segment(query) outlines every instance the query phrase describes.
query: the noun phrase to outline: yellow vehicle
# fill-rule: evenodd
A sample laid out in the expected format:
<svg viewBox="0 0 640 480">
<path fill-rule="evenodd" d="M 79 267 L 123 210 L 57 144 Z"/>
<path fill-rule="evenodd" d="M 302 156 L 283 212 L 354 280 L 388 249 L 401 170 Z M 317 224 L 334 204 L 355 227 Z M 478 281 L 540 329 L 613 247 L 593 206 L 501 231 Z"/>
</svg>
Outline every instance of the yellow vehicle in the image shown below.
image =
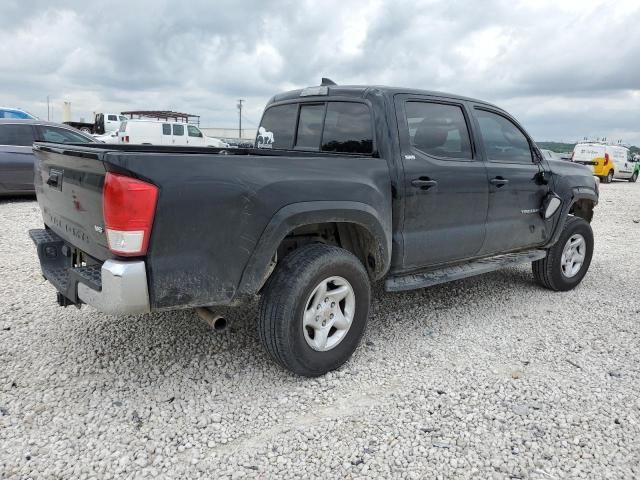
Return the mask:
<svg viewBox="0 0 640 480">
<path fill-rule="evenodd" d="M 630 180 L 634 173 L 635 165 L 631 160 L 631 154 L 627 147 L 620 145 L 608 145 L 603 143 L 590 142 L 576 144 L 572 156 L 572 162 L 593 166 L 594 175 L 600 177 L 603 183 L 611 183 L 614 178 L 621 179 Z"/>
</svg>

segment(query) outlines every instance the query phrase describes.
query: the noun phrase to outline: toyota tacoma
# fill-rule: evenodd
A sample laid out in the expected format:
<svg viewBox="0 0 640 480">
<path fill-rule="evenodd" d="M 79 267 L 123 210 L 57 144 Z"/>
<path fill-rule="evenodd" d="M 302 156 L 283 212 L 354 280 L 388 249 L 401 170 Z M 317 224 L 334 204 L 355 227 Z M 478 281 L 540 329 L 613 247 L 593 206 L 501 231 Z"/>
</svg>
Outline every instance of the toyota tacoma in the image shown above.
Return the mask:
<svg viewBox="0 0 640 480">
<path fill-rule="evenodd" d="M 299 375 L 316 376 L 341 366 L 355 351 L 366 327 L 373 282 L 383 282 L 387 291 L 418 289 L 521 263 L 531 263 L 534 279 L 549 290 L 566 291 L 577 286 L 588 271 L 595 243 L 590 224 L 598 198 L 598 186 L 588 166 L 545 159 L 523 127 L 505 111 L 486 102 L 449 94 L 412 89 L 369 86 L 340 86 L 326 79 L 321 85 L 275 95 L 265 107 L 253 148 L 227 149 L 97 144 L 69 145 L 36 142 L 35 186 L 45 228 L 31 231 L 44 277 L 54 285 L 60 306 L 87 304 L 107 314 L 132 314 L 190 308 L 210 311 L 219 306 L 239 305 L 256 295 L 261 295 L 257 323 L 259 338 L 275 361 Z"/>
</svg>

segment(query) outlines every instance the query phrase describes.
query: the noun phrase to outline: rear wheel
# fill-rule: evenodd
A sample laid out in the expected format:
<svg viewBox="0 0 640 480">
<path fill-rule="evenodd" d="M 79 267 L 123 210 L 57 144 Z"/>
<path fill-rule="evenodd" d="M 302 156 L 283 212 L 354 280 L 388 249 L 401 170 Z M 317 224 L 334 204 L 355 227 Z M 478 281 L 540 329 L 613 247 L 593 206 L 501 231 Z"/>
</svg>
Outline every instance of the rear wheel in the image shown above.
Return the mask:
<svg viewBox="0 0 640 480">
<path fill-rule="evenodd" d="M 612 183 L 613 181 L 614 175 L 614 171 L 612 170 L 610 170 L 607 175 L 606 178 L 605 183 Z"/>
<path fill-rule="evenodd" d="M 352 253 L 337 247 L 320 244 L 314 244 L 300 248 L 283 259 L 267 282 L 260 304 L 258 323 L 259 336 L 266 349 L 279 364 L 297 374 L 312 377 L 321 375 L 337 368 L 349 359 L 357 347 L 366 327 L 370 298 L 370 282 L 364 266 Z"/>
<path fill-rule="evenodd" d="M 90 128 L 88 127 L 81 127 L 80 130 L 81 131 L 85 133 L 90 134 L 92 133 Z"/>
<path fill-rule="evenodd" d="M 592 230 L 588 222 L 582 218 L 572 216 L 567 219 L 563 231 L 555 245 L 549 250 L 545 258 L 532 263 L 533 273 L 538 283 L 547 288 L 557 291 L 565 291 L 573 289 L 581 282 L 589 268 L 592 258 L 594 243 Z"/>
<path fill-rule="evenodd" d="M 631 177 L 630 177 L 629 181 L 633 183 L 635 183 L 637 181 L 638 177 L 638 171 L 635 171 Z"/>
</svg>

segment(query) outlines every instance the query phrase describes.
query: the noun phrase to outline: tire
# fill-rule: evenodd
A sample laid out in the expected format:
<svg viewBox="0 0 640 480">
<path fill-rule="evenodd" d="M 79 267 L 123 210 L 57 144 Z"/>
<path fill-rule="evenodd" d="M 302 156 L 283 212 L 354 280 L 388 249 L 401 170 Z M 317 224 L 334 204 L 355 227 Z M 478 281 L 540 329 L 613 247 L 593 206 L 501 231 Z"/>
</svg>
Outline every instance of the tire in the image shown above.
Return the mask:
<svg viewBox="0 0 640 480">
<path fill-rule="evenodd" d="M 606 178 L 605 183 L 612 183 L 613 181 L 614 175 L 614 171 L 612 170 L 610 170 L 607 175 Z"/>
<path fill-rule="evenodd" d="M 80 127 L 80 131 L 85 133 L 90 134 L 92 133 L 90 128 L 86 127 L 82 127 L 81 129 Z"/>
<path fill-rule="evenodd" d="M 347 361 L 356 349 L 365 330 L 369 311 L 371 286 L 365 268 L 355 255 L 341 248 L 320 244 L 313 244 L 299 248 L 284 258 L 268 280 L 261 298 L 258 317 L 258 331 L 261 341 L 274 360 L 282 366 L 299 375 L 310 377 L 320 376 L 339 367 Z M 317 290 L 323 282 L 333 279 L 327 285 L 332 288 L 337 281 L 347 291 L 349 286 L 354 295 L 335 302 L 325 300 L 336 290 L 329 289 L 326 296 Z M 318 321 L 327 320 L 327 329 L 318 329 L 329 332 L 324 343 L 327 350 L 319 350 L 311 346 L 317 340 L 321 345 L 323 335 L 316 335 L 312 327 L 319 327 Z M 342 319 L 352 316 L 349 326 L 340 330 L 335 329 L 332 322 L 338 323 L 330 313 L 335 307 L 344 313 Z M 304 312 L 310 313 L 312 328 L 303 326 Z M 350 316 L 347 311 L 347 302 L 350 306 Z M 316 293 L 325 298 L 316 298 Z"/>
<path fill-rule="evenodd" d="M 635 171 L 631 177 L 630 177 L 629 181 L 633 183 L 635 183 L 637 181 L 638 177 L 638 171 Z"/>
<path fill-rule="evenodd" d="M 590 265 L 593 253 L 594 243 L 593 233 L 590 225 L 587 221 L 580 217 L 569 216 L 567 220 L 559 239 L 554 246 L 549 249 L 546 257 L 532 263 L 532 270 L 537 282 L 546 288 L 556 291 L 567 291 L 576 287 L 582 280 L 586 274 Z M 563 268 L 563 252 L 565 248 L 570 240 L 578 237 L 581 236 L 584 241 L 584 257 L 581 265 L 578 271 L 571 276 L 567 276 Z"/>
</svg>

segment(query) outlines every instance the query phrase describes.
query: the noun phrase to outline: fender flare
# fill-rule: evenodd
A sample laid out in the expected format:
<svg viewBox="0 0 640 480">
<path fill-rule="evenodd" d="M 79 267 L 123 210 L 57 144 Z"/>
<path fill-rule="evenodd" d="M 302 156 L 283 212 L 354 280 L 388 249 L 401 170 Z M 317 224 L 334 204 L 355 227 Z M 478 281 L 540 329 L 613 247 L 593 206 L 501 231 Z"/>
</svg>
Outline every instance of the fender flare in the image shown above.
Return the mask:
<svg viewBox="0 0 640 480">
<path fill-rule="evenodd" d="M 334 222 L 341 223 L 353 223 L 365 228 L 375 239 L 378 245 L 378 254 L 383 264 L 376 269 L 376 279 L 380 278 L 385 274 L 389 267 L 391 259 L 391 212 L 380 212 L 371 206 L 364 203 L 351 201 L 319 201 L 315 202 L 301 202 L 287 205 L 275 213 L 265 228 L 242 274 L 238 290 L 239 295 L 253 295 L 261 288 L 268 271 L 272 257 L 283 239 L 294 229 L 309 224 Z"/>
<path fill-rule="evenodd" d="M 550 247 L 556 243 L 562 232 L 572 206 L 579 200 L 590 200 L 594 202 L 594 206 L 597 205 L 599 197 L 597 191 L 588 187 L 573 187 L 570 191 L 570 195 L 565 200 L 557 223 L 550 241 L 545 246 L 545 248 Z"/>
</svg>

